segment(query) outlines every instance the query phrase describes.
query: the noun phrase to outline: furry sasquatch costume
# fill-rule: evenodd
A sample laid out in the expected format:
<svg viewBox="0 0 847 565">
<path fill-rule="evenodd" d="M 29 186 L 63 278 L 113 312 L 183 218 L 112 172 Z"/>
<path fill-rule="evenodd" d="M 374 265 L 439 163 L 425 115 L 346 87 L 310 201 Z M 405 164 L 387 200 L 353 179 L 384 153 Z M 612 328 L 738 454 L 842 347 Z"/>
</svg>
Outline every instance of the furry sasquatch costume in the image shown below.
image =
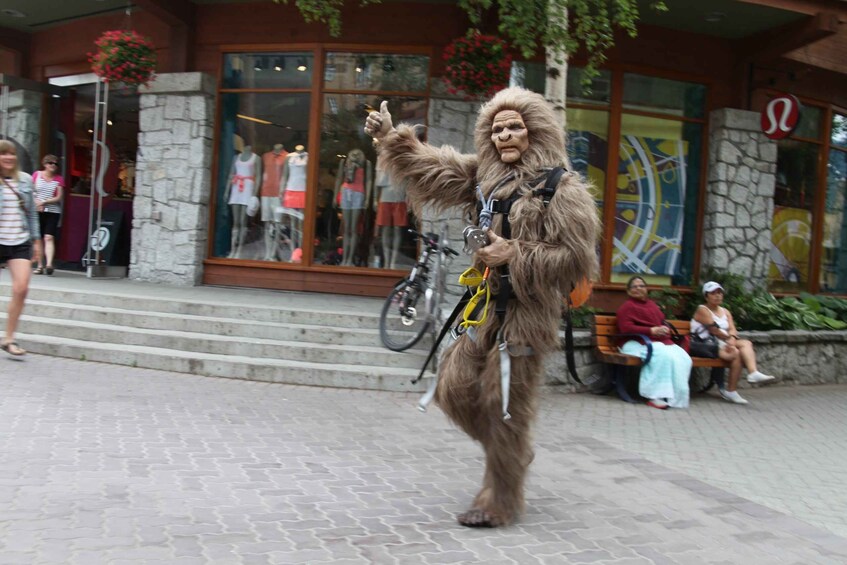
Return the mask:
<svg viewBox="0 0 847 565">
<path fill-rule="evenodd" d="M 475 212 L 477 183 L 484 195 L 503 200 L 516 193 L 523 195 L 515 201 L 510 210 L 511 239 L 502 239 L 502 214 L 495 214 L 489 235 L 490 244 L 476 252 L 475 265 L 481 271 L 490 266 L 492 289 L 496 294 L 501 265 L 508 264 L 513 290 L 503 324 L 503 338 L 515 352 L 531 346 L 534 355 L 511 356 L 510 419 L 504 421 L 501 403 L 500 355 L 497 336 L 501 324 L 492 307 L 473 339 L 465 334 L 447 350 L 440 364 L 436 400 L 451 420 L 485 447 L 486 467 L 483 484 L 470 509 L 457 518 L 465 526 L 494 527 L 510 523 L 523 509 L 524 480 L 533 455 L 529 430 L 537 409 L 537 393 L 544 355 L 557 348 L 562 297 L 579 281 L 596 273 L 595 244 L 599 230 L 596 208 L 582 177 L 569 171 L 561 179 L 548 206 L 530 191 L 543 183 L 544 169 L 567 164 L 564 134 L 549 104 L 539 95 L 517 87 L 501 91 L 481 109 L 475 128 L 476 155 L 459 154 L 449 146 L 438 148 L 419 142 L 412 127 L 401 125 L 394 129 L 385 101 L 380 111 L 369 114 L 364 131 L 380 140 L 379 152 L 391 176 L 408 180 L 408 201 L 418 214 L 426 203 L 440 209 L 456 206 Z"/>
</svg>

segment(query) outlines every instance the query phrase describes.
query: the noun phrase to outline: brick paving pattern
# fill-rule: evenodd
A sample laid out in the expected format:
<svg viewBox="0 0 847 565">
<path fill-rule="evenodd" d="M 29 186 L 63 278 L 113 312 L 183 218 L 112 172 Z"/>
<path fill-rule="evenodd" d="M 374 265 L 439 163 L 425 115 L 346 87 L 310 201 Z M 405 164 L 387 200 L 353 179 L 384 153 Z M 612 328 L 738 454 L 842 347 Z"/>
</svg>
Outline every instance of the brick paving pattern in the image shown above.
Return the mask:
<svg viewBox="0 0 847 565">
<path fill-rule="evenodd" d="M 435 409 L 421 415 L 414 407 L 416 395 L 325 389 L 208 378 L 31 355 L 23 362 L 0 357 L 0 564 L 356 564 L 535 563 L 672 564 L 844 564 L 847 557 L 847 386 L 757 389 L 747 393 L 752 405 L 741 408 L 710 397 L 695 397 L 691 410 L 663 412 L 602 397 L 546 392 L 536 434 L 536 455 L 528 485 L 528 512 L 517 525 L 499 530 L 468 530 L 456 525 L 454 515 L 466 508 L 480 483 L 482 452 Z"/>
</svg>

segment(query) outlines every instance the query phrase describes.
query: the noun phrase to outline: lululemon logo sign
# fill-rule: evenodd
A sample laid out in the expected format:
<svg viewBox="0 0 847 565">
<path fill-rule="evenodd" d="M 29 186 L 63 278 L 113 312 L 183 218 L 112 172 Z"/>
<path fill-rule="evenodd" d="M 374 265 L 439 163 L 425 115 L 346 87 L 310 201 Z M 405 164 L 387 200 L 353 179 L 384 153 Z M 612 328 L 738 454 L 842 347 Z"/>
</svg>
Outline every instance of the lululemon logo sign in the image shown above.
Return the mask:
<svg viewBox="0 0 847 565">
<path fill-rule="evenodd" d="M 108 229 L 101 226 L 93 233 L 90 239 L 91 248 L 95 251 L 102 251 L 107 247 L 110 240 L 110 233 Z"/>
<path fill-rule="evenodd" d="M 800 104 L 798 99 L 794 96 L 789 94 L 785 94 L 772 99 L 767 105 L 761 116 L 761 124 L 762 130 L 768 138 L 775 140 L 783 139 L 789 136 L 797 125 L 800 115 Z"/>
</svg>

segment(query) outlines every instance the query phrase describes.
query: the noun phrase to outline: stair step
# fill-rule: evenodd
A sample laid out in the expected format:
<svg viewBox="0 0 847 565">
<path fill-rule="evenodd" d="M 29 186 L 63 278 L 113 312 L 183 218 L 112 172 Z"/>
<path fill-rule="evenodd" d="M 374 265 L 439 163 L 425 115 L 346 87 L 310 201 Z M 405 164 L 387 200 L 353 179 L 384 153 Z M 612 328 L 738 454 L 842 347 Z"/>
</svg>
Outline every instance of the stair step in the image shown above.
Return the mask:
<svg viewBox="0 0 847 565">
<path fill-rule="evenodd" d="M 357 346 L 279 340 L 270 336 L 261 338 L 211 334 L 162 329 L 151 329 L 56 318 L 48 318 L 26 314 L 22 316 L 20 326 L 22 330 L 35 335 L 49 335 L 79 340 L 154 347 L 200 353 L 211 353 L 223 355 L 238 355 L 259 359 L 282 359 L 320 363 L 330 361 L 336 364 L 365 365 L 379 365 L 389 367 L 418 368 L 423 364 L 425 354 L 421 349 L 399 354 L 379 346 Z M 0 320 L 6 316 L 0 313 Z"/>
<path fill-rule="evenodd" d="M 79 305 L 88 305 L 119 309 L 130 308 L 137 311 L 165 313 L 213 318 L 243 319 L 248 311 L 251 320 L 266 322 L 307 324 L 350 328 L 377 327 L 382 302 L 375 300 L 370 300 L 360 305 L 358 309 L 343 307 L 334 311 L 332 299 L 322 304 L 311 302 L 312 307 L 305 308 L 298 304 L 298 296 L 272 293 L 262 297 L 264 303 L 249 302 L 243 299 L 225 304 L 204 300 L 202 292 L 188 301 L 183 298 L 174 298 L 147 296 L 135 296 L 127 294 L 106 294 L 76 290 L 72 291 L 36 287 L 30 290 L 28 300 Z"/>
<path fill-rule="evenodd" d="M 427 383 L 426 379 L 413 386 L 410 382 L 417 374 L 417 369 L 373 366 L 357 366 L 274 359 L 256 359 L 240 355 L 227 355 L 188 352 L 163 348 L 122 344 L 100 343 L 54 336 L 19 333 L 17 337 L 29 352 L 34 353 L 137 367 L 217 377 L 290 384 L 391 391 L 423 391 Z"/>
<path fill-rule="evenodd" d="M 168 330 L 256 338 L 271 338 L 287 341 L 297 341 L 355 346 L 381 346 L 377 322 L 366 326 L 343 328 L 309 324 L 270 322 L 247 319 L 219 318 L 174 313 L 152 312 L 97 306 L 50 302 L 27 299 L 25 312 L 38 317 L 71 320 L 158 330 Z M 8 300 L 0 297 L 0 303 Z"/>
</svg>

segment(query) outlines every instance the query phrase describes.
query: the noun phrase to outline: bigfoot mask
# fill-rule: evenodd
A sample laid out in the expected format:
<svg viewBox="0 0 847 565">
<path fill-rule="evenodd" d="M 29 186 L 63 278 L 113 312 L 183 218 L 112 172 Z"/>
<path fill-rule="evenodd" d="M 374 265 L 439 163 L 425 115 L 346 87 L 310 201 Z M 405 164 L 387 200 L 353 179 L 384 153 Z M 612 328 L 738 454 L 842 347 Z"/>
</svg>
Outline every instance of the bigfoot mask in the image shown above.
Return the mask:
<svg viewBox="0 0 847 565">
<path fill-rule="evenodd" d="M 522 155 L 529 148 L 528 130 L 520 114 L 513 110 L 502 110 L 495 115 L 491 128 L 491 139 L 500 155 L 501 161 L 508 164 L 514 163 L 520 160 Z"/>
</svg>

